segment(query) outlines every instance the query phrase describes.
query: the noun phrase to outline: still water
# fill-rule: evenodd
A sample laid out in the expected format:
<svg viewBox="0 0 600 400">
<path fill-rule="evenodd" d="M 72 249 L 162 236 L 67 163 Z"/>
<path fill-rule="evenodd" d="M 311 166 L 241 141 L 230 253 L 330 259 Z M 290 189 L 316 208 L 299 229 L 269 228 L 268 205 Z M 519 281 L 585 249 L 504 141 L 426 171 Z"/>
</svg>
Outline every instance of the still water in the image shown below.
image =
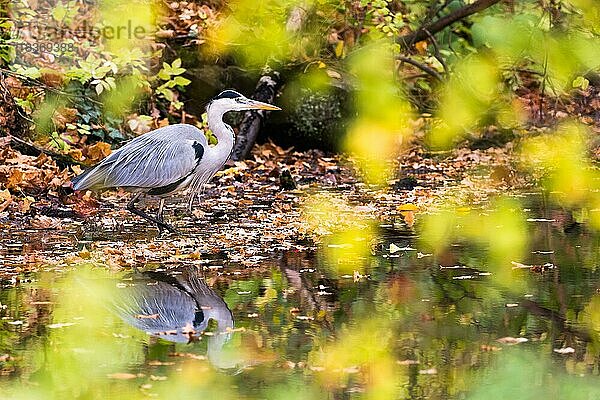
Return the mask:
<svg viewBox="0 0 600 400">
<path fill-rule="evenodd" d="M 255 268 L 242 268 L 219 256 L 204 256 L 196 263 L 152 265 L 136 270 L 112 271 L 83 264 L 73 268 L 17 275 L 0 290 L 0 398 L 33 399 L 122 399 L 170 398 L 181 399 L 338 399 L 361 398 L 386 399 L 482 399 L 531 398 L 600 399 L 600 279 L 600 236 L 574 222 L 570 213 L 544 206 L 541 195 L 529 195 L 525 214 L 529 236 L 528 256 L 507 266 L 515 285 L 494 279 L 485 248 L 458 242 L 439 254 L 429 251 L 412 228 L 382 225 L 369 243 L 370 255 L 356 256 L 347 243 L 328 241 L 314 251 L 276 252 Z"/>
</svg>

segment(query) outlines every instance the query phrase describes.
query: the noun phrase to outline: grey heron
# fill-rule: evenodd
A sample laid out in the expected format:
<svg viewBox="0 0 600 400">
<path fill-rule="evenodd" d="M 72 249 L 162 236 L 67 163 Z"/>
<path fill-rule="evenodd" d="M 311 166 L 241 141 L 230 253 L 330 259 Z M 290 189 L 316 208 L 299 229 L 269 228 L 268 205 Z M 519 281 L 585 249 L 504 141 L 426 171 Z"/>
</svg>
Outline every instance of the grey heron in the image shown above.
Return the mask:
<svg viewBox="0 0 600 400">
<path fill-rule="evenodd" d="M 242 364 L 242 358 L 233 356 L 223 347 L 231 339 L 234 322 L 232 313 L 223 299 L 208 286 L 202 278 L 200 270 L 195 268 L 186 268 L 173 275 L 161 272 L 149 271 L 132 274 L 125 285 L 119 285 L 117 290 L 110 296 L 109 305 L 127 323 L 152 336 L 176 343 L 189 343 L 197 340 L 209 328 L 209 320 L 213 320 L 218 324 L 210 335 L 203 336 L 207 341 L 207 355 L 211 363 L 218 368 L 227 369 L 238 367 Z"/>
<path fill-rule="evenodd" d="M 208 125 L 219 142 L 214 146 L 210 146 L 203 132 L 196 127 L 188 124 L 176 124 L 160 128 L 137 137 L 127 144 L 115 151 L 95 166 L 72 179 L 73 190 L 99 190 L 118 187 L 135 194 L 126 206 L 129 211 L 156 224 L 160 230 L 166 229 L 175 233 L 174 228 L 163 221 L 163 210 L 165 199 L 175 193 L 190 188 L 188 210 L 191 211 L 195 195 L 224 165 L 231 153 L 235 142 L 234 130 L 222 120 L 223 115 L 230 111 L 261 110 L 281 110 L 276 106 L 250 99 L 233 90 L 225 90 L 211 100 L 207 107 Z M 153 217 L 134 206 L 142 194 L 149 194 L 160 198 L 157 216 Z"/>
</svg>

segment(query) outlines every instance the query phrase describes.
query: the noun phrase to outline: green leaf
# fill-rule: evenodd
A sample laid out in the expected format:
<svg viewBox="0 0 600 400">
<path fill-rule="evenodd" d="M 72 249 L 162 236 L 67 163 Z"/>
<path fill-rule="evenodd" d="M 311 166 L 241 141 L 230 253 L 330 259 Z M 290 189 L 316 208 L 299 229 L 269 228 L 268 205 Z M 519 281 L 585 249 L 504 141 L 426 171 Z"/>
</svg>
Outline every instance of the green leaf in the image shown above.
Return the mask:
<svg viewBox="0 0 600 400">
<path fill-rule="evenodd" d="M 26 67 L 18 66 L 20 67 L 16 69 L 16 72 L 23 75 L 33 79 L 37 79 L 41 77 L 41 71 L 36 67 Z"/>
<path fill-rule="evenodd" d="M 67 10 L 65 6 L 61 3 L 59 3 L 52 9 L 51 14 L 52 16 L 56 21 L 61 22 L 63 21 L 67 14 Z"/>
<path fill-rule="evenodd" d="M 164 80 L 169 80 L 170 78 L 170 74 L 166 71 L 163 69 L 161 69 L 157 75 L 159 79 Z"/>
<path fill-rule="evenodd" d="M 582 76 L 579 76 L 573 81 L 572 86 L 575 88 L 581 88 L 582 90 L 586 90 L 589 86 L 589 80 Z"/>
<path fill-rule="evenodd" d="M 178 59 L 174 60 L 172 64 L 172 66 L 175 70 L 176 69 L 181 67 L 181 60 L 179 57 Z"/>
<path fill-rule="evenodd" d="M 173 101 L 174 97 L 175 97 L 173 92 L 170 89 L 163 85 L 163 86 L 160 87 L 156 89 L 156 93 L 163 96 L 166 100 L 171 101 Z"/>
<path fill-rule="evenodd" d="M 188 79 L 180 76 L 176 76 L 178 77 L 173 78 L 173 82 L 174 81 L 176 85 L 183 86 L 181 87 L 186 86 L 191 83 L 191 80 Z"/>
</svg>

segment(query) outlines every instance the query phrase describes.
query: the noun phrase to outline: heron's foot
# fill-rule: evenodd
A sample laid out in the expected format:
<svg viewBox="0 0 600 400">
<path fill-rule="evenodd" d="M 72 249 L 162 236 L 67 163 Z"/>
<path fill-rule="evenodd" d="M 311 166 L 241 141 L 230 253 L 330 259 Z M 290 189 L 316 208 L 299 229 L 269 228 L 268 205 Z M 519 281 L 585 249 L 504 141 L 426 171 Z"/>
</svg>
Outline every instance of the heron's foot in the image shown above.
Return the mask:
<svg viewBox="0 0 600 400">
<path fill-rule="evenodd" d="M 156 224 L 159 230 L 159 235 L 163 230 L 167 230 L 172 233 L 179 233 L 175 228 L 168 224 L 163 221 L 162 218 L 156 217 L 151 216 L 139 209 L 134 206 L 135 202 L 140 195 L 136 195 L 129 203 L 126 208 L 131 212 L 147 220 Z M 160 215 L 163 213 L 159 213 L 159 217 Z"/>
<path fill-rule="evenodd" d="M 159 231 L 159 235 L 162 235 L 165 230 L 171 233 L 176 234 L 180 234 L 180 233 L 177 229 L 170 225 L 164 222 L 158 220 L 157 225 Z"/>
</svg>

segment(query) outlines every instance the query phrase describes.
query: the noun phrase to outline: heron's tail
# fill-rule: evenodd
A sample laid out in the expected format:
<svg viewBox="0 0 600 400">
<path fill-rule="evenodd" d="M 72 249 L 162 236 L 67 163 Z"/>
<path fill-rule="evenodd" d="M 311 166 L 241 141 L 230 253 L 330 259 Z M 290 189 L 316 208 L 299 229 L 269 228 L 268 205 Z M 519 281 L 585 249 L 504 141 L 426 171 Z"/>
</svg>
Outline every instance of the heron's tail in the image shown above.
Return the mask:
<svg viewBox="0 0 600 400">
<path fill-rule="evenodd" d="M 71 179 L 73 185 L 73 189 L 76 190 L 94 189 L 95 188 L 102 187 L 106 177 L 105 166 L 96 166 L 88 169 L 81 174 Z"/>
</svg>

